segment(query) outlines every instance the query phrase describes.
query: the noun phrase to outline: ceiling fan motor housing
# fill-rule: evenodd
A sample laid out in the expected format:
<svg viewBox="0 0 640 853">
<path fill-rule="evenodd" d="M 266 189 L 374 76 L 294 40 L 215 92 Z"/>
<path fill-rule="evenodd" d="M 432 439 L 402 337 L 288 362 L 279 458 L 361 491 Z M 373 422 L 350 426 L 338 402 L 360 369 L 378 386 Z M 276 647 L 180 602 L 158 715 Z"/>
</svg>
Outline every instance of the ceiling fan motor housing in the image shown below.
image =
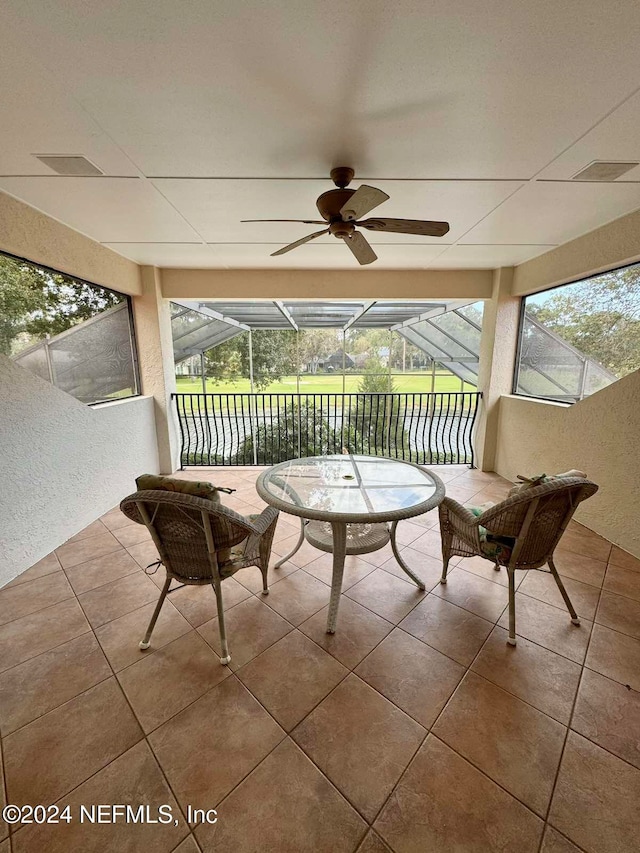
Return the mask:
<svg viewBox="0 0 640 853">
<path fill-rule="evenodd" d="M 328 191 L 319 196 L 316 203 L 319 212 L 324 219 L 329 222 L 342 219 L 340 211 L 356 191 L 344 188 L 346 189 L 336 189 Z"/>
</svg>

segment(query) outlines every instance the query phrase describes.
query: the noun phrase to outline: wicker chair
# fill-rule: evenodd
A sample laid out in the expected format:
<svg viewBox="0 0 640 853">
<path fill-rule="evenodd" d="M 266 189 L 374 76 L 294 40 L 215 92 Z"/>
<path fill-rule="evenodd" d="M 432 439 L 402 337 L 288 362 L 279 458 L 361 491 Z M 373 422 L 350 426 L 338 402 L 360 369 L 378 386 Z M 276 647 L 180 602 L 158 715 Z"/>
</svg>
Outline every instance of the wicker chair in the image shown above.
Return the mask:
<svg viewBox="0 0 640 853">
<path fill-rule="evenodd" d="M 166 570 L 166 580 L 145 635 L 139 645 L 142 650 L 149 648 L 152 632 L 173 579 L 185 585 L 211 585 L 215 591 L 222 653 L 221 664 L 228 664 L 231 659 L 227 643 L 224 619 L 221 582 L 244 567 L 257 566 L 263 575 L 263 595 L 269 592 L 267 574 L 272 542 L 278 517 L 278 511 L 268 506 L 260 515 L 247 518 L 228 508 L 199 497 L 167 491 L 151 490 L 137 492 L 123 499 L 119 507 L 128 518 L 147 526 Z"/>
<path fill-rule="evenodd" d="M 578 478 L 561 478 L 520 492 L 488 509 L 478 516 L 450 498 L 445 498 L 439 508 L 443 558 L 442 584 L 447 583 L 447 567 L 452 556 L 481 556 L 493 562 L 497 571 L 503 566 L 507 569 L 509 588 L 509 644 L 516 645 L 515 617 L 515 570 L 539 569 L 547 563 L 571 616 L 572 623 L 579 625 L 579 619 L 553 563 L 553 553 L 579 503 L 597 492 L 598 486 L 589 480 Z"/>
</svg>

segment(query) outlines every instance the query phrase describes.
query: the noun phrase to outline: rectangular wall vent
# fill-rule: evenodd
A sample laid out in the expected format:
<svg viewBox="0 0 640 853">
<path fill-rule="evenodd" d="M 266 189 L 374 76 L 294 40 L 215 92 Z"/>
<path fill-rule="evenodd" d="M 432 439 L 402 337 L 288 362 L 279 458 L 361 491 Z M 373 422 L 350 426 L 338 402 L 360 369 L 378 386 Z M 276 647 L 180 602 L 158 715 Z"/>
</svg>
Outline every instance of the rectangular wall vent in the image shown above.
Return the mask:
<svg viewBox="0 0 640 853">
<path fill-rule="evenodd" d="M 600 161 L 594 161 L 585 168 L 572 177 L 572 180 L 589 181 L 597 181 L 610 182 L 615 180 L 640 164 L 639 162 L 622 162 Z"/>
<path fill-rule="evenodd" d="M 65 176 L 99 176 L 105 174 L 87 159 L 80 155 L 34 155 L 38 160 L 58 174 Z"/>
</svg>

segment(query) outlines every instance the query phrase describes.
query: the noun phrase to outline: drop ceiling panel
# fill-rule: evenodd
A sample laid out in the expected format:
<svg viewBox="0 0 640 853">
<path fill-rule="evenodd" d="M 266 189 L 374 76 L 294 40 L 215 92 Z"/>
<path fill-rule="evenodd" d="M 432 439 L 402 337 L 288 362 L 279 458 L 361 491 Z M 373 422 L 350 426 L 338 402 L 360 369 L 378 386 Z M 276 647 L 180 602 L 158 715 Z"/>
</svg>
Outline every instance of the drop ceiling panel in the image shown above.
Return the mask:
<svg viewBox="0 0 640 853">
<path fill-rule="evenodd" d="M 217 244 L 215 248 L 224 265 L 233 268 L 258 268 L 273 269 L 284 268 L 317 269 L 327 268 L 334 269 L 364 270 L 368 267 L 360 267 L 348 248 L 342 243 L 332 238 L 332 243 L 304 245 L 284 255 L 273 258 L 269 256 L 278 246 L 247 244 Z M 385 245 L 376 247 L 375 251 L 379 259 L 372 268 L 427 268 L 438 255 L 443 251 L 442 247 L 430 245 Z"/>
<path fill-rule="evenodd" d="M 463 237 L 462 243 L 489 244 L 493 243 L 514 244 L 548 244 L 565 242 L 640 207 L 640 184 L 606 183 L 577 183 L 533 182 L 524 187 Z"/>
<path fill-rule="evenodd" d="M 540 174 L 539 178 L 567 180 L 594 160 L 615 161 L 633 161 L 640 162 L 640 92 L 615 110 L 605 119 L 573 145 Z M 640 181 L 640 165 L 624 175 L 620 180 L 629 181 Z"/>
<path fill-rule="evenodd" d="M 404 177 L 525 178 L 534 174 L 603 116 L 637 85 L 637 1 L 619 0 L 614 4 L 586 0 L 579 8 L 549 0 L 526 5 L 492 0 L 479 4 L 453 0 L 434 14 L 412 0 L 386 4 L 354 0 L 347 6 L 303 0 L 298 3 L 266 4 L 258 0 L 177 3 L 167 0 L 154 3 L 102 4 L 80 0 L 46 4 L 32 0 L 6 0 L 3 27 L 5 40 L 22 45 L 26 62 L 38 55 L 74 98 L 148 175 L 322 176 L 329 166 L 346 157 L 363 176 Z"/>
<path fill-rule="evenodd" d="M 7 42 L 1 46 L 0 77 L 3 81 L 0 88 L 0 175 L 54 175 L 53 171 L 35 158 L 34 154 L 83 154 L 107 175 L 135 176 L 137 172 L 133 164 L 87 113 L 69 97 L 69 93 L 29 51 L 28 61 L 23 54 L 25 46 Z"/>
<path fill-rule="evenodd" d="M 142 265 L 153 265 L 163 267 L 188 268 L 224 267 L 225 265 L 220 258 L 215 246 L 189 243 L 122 243 L 114 242 L 104 244 L 109 248 L 122 255 Z"/>
<path fill-rule="evenodd" d="M 324 227 L 293 223 L 253 223 L 239 224 L 241 219 L 264 218 L 321 219 L 314 202 L 320 194 L 335 187 L 328 178 L 322 181 L 272 180 L 153 180 L 154 184 L 208 242 L 276 242 L 284 245 Z M 519 182 L 499 181 L 395 181 L 376 180 L 374 185 L 389 194 L 390 199 L 371 212 L 371 216 L 398 218 L 446 220 L 450 222 L 450 232 L 443 238 L 419 238 L 408 235 L 367 232 L 367 237 L 372 244 L 383 243 L 413 244 L 417 241 L 442 245 L 453 242 L 521 186 Z M 317 238 L 323 242 L 331 242 L 334 237 Z M 356 178 L 352 187 L 357 188 L 362 181 Z"/>
<path fill-rule="evenodd" d="M 0 190 L 4 190 L 30 205 L 101 242 L 129 241 L 134 242 L 183 242 L 197 240 L 198 236 L 193 230 L 160 194 L 147 182 L 140 179 L 36 177 L 28 178 L 0 177 Z"/>
<path fill-rule="evenodd" d="M 448 247 L 436 260 L 432 266 L 439 268 L 493 269 L 502 266 L 510 266 L 518 264 L 552 249 L 554 245 L 459 245 Z"/>
</svg>

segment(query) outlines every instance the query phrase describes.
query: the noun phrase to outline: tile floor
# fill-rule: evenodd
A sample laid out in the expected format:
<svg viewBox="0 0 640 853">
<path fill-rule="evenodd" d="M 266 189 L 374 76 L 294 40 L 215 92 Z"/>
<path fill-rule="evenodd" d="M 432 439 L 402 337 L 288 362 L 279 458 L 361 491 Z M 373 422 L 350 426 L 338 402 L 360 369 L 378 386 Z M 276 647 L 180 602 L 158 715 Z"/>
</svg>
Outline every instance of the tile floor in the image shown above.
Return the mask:
<svg viewBox="0 0 640 853">
<path fill-rule="evenodd" d="M 557 563 L 583 623 L 573 626 L 548 575 L 522 572 L 517 593 L 518 647 L 506 646 L 506 578 L 481 559 L 458 560 L 445 587 L 439 585 L 439 537 L 436 512 L 399 525 L 404 557 L 426 581 L 427 593 L 417 590 L 395 563 L 389 548 L 348 562 L 336 635 L 324 633 L 332 559 L 307 545 L 284 567 L 272 572 L 270 596 L 262 597 L 258 569 L 245 569 L 223 585 L 233 663 L 221 667 L 213 592 L 190 587 L 171 593 L 146 654 L 137 645 L 157 598 L 163 577 L 142 571 L 156 554 L 146 531 L 113 509 L 0 591 L 0 802 L 71 805 L 73 823 L 12 828 L 0 822 L 0 853 L 74 853 L 78 851 L 341 853 L 422 853 L 427 851 L 631 853 L 638 850 L 640 824 L 640 562 L 574 522 L 557 552 Z M 75 818 L 80 804 L 170 804 L 178 824 L 82 824 Z M 502 497 L 508 484 L 496 476 L 461 468 L 438 469 L 451 495 L 468 504 Z M 225 502 L 246 514 L 262 507 L 254 489 L 256 469 L 220 469 L 183 474 L 238 488 Z M 281 514 L 274 545 L 274 562 L 296 542 L 297 520 Z M 218 810 L 218 824 L 188 825 L 185 817 L 187 807 Z"/>
</svg>

